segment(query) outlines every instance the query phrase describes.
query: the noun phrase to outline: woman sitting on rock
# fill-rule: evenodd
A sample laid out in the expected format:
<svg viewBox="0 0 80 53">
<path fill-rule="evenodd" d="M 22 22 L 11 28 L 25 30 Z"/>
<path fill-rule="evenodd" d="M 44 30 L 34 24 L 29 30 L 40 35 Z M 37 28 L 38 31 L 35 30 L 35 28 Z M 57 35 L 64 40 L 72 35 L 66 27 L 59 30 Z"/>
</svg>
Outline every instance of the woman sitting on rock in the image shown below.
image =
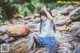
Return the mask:
<svg viewBox="0 0 80 53">
<path fill-rule="evenodd" d="M 41 9 L 39 15 L 40 13 L 40 21 L 41 19 L 40 26 L 40 32 L 38 32 L 34 35 L 32 35 L 28 38 L 30 38 L 28 45 L 27 51 L 29 51 L 32 47 L 35 41 L 33 40 L 36 40 L 39 44 L 40 46 L 45 48 L 44 52 L 42 53 L 46 52 L 44 53 L 56 53 L 57 49 L 57 42 L 54 36 L 55 29 L 53 33 L 53 31 L 54 27 L 52 15 L 50 11 L 47 11 L 45 6 L 44 5 Z"/>
</svg>

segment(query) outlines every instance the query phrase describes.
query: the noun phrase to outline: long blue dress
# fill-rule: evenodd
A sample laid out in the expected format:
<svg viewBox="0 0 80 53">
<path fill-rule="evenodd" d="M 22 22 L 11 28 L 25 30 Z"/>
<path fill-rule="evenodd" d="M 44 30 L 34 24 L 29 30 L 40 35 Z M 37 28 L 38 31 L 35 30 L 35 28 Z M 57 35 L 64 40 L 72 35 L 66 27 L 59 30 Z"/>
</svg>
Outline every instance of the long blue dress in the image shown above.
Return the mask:
<svg viewBox="0 0 80 53">
<path fill-rule="evenodd" d="M 52 20 L 47 19 L 46 21 L 42 22 L 41 29 L 41 33 L 43 34 L 38 34 L 37 40 L 40 45 L 40 46 L 49 48 L 50 49 L 55 49 L 57 46 L 57 42 L 55 38 L 54 38 L 53 25 L 51 21 Z"/>
</svg>

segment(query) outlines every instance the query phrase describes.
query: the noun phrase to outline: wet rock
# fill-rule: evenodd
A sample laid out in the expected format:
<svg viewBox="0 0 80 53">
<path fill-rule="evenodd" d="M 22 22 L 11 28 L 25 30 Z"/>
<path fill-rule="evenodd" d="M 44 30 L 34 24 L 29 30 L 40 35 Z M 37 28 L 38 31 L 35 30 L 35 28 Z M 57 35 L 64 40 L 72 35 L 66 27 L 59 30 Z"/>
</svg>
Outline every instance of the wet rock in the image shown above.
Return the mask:
<svg viewBox="0 0 80 53">
<path fill-rule="evenodd" d="M 29 28 L 23 25 L 13 25 L 15 26 L 10 26 L 7 30 L 6 28 L 6 33 L 10 36 L 14 37 L 25 36 L 29 34 L 30 30 Z"/>
<path fill-rule="evenodd" d="M 70 18 L 73 22 L 74 21 L 80 20 L 80 7 L 77 8 L 70 13 Z"/>
</svg>

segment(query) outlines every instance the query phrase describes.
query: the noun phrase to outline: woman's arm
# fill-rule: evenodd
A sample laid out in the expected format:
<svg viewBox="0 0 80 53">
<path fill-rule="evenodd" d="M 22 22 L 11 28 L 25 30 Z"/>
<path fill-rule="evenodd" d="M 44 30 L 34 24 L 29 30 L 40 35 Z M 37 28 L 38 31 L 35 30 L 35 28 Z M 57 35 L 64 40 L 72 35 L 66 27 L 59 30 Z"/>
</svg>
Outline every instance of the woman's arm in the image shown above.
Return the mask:
<svg viewBox="0 0 80 53">
<path fill-rule="evenodd" d="M 41 10 L 44 10 L 47 16 L 51 21 L 54 26 L 53 29 L 55 33 L 56 31 L 56 27 L 53 21 L 53 18 L 48 11 L 47 11 L 45 6 L 43 6 L 42 5 Z"/>
<path fill-rule="evenodd" d="M 44 10 L 47 16 L 47 18 L 50 18 L 48 19 L 53 20 L 53 18 L 47 10 Z"/>
<path fill-rule="evenodd" d="M 44 10 L 47 16 L 50 20 L 53 20 L 53 18 L 48 11 L 47 11 L 45 6 L 42 6 L 42 10 Z"/>
</svg>

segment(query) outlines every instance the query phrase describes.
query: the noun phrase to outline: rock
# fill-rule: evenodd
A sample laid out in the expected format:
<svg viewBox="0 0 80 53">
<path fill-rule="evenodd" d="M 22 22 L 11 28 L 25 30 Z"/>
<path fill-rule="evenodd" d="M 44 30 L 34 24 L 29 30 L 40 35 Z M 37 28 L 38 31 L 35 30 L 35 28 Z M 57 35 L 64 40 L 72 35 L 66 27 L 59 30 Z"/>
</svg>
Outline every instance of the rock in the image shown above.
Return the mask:
<svg viewBox="0 0 80 53">
<path fill-rule="evenodd" d="M 77 32 L 76 30 L 76 33 L 74 35 L 80 38 L 80 28 Z"/>
<path fill-rule="evenodd" d="M 80 22 L 74 22 L 69 25 L 70 29 L 70 31 L 75 31 L 79 29 L 80 29 Z"/>
<path fill-rule="evenodd" d="M 68 42 L 72 44 L 71 45 L 74 47 L 73 51 L 80 43 L 75 40 L 76 41 Z"/>
<path fill-rule="evenodd" d="M 73 22 L 74 21 L 80 20 L 80 7 L 77 8 L 70 13 L 70 18 Z"/>
<path fill-rule="evenodd" d="M 34 18 L 41 16 L 40 15 L 35 13 L 34 16 Z"/>
<path fill-rule="evenodd" d="M 1 34 L 2 33 L 6 32 L 4 31 L 10 26 L 7 25 L 3 25 L 1 26 L 0 27 Z"/>
<path fill-rule="evenodd" d="M 55 23 L 55 24 L 60 26 L 64 25 L 66 21 L 65 20 L 61 20 L 56 22 Z"/>
<path fill-rule="evenodd" d="M 8 34 L 5 34 L 1 37 L 3 37 L 3 40 L 5 40 L 9 38 Z"/>
<path fill-rule="evenodd" d="M 58 12 L 59 9 L 54 9 L 51 11 L 53 16 L 57 16 Z"/>
<path fill-rule="evenodd" d="M 3 34 L 5 35 L 0 36 L 0 42 L 4 41 L 9 38 L 7 34 Z"/>
<path fill-rule="evenodd" d="M 72 53 L 73 46 L 69 43 L 63 43 L 65 44 L 60 45 L 58 52 L 59 53 Z"/>
<path fill-rule="evenodd" d="M 1 31 L 0 32 L 0 36 L 1 36 L 6 32 Z"/>
<path fill-rule="evenodd" d="M 71 35 L 75 35 L 75 34 L 80 28 L 80 22 L 74 22 L 69 25 L 70 29 L 69 30 Z"/>
<path fill-rule="evenodd" d="M 0 44 L 3 40 L 3 37 L 1 35 L 0 38 Z"/>
<path fill-rule="evenodd" d="M 35 18 L 33 22 L 33 24 L 41 23 L 40 22 L 40 18 Z"/>
<path fill-rule="evenodd" d="M 78 45 L 73 51 L 72 53 L 80 53 L 80 45 Z"/>
<path fill-rule="evenodd" d="M 60 14 L 56 14 L 58 15 L 55 17 L 54 16 L 54 20 L 58 21 L 56 20 L 62 20 L 68 17 L 65 16 Z"/>
<path fill-rule="evenodd" d="M 16 40 L 15 38 L 11 37 L 8 38 L 4 40 L 6 44 L 7 43 L 10 43 Z"/>
<path fill-rule="evenodd" d="M 71 20 L 69 19 L 62 19 L 64 20 L 60 20 L 56 22 L 55 23 L 55 24 L 61 26 L 65 25 L 69 25 L 71 22 Z"/>
<path fill-rule="evenodd" d="M 29 28 L 25 26 L 21 25 L 13 25 L 15 26 L 10 26 L 7 30 L 6 28 L 6 32 L 9 36 L 16 37 L 24 36 L 29 34 L 29 32 L 31 32 Z"/>
<path fill-rule="evenodd" d="M 34 21 L 33 23 L 28 23 L 27 25 L 30 29 L 35 30 L 39 30 L 40 26 L 40 23 L 35 23 L 34 25 Z"/>
<path fill-rule="evenodd" d="M 69 29 L 69 27 L 65 25 L 61 27 L 63 28 L 60 30 L 64 31 L 68 31 Z"/>
<path fill-rule="evenodd" d="M 65 8 L 65 9 L 60 12 L 62 15 L 68 15 L 69 13 L 70 12 L 76 8 L 75 6 L 71 5 L 69 5 L 69 6 Z"/>
<path fill-rule="evenodd" d="M 9 38 L 7 34 L 2 35 L 4 36 L 0 36 L 0 42 L 5 41 L 7 41 L 8 37 Z"/>
<path fill-rule="evenodd" d="M 22 43 L 21 43 L 17 45 L 16 44 L 17 48 L 13 49 L 12 48 L 10 52 L 13 53 L 11 52 L 16 53 L 17 52 L 21 53 L 25 53 L 27 49 L 27 45 L 25 44 L 28 44 L 24 42 Z"/>
<path fill-rule="evenodd" d="M 24 38 L 22 38 L 18 40 L 11 43 L 10 44 L 10 52 L 13 53 L 19 52 L 20 53 L 25 53 L 27 49 L 27 47 L 28 39 Z"/>
</svg>

